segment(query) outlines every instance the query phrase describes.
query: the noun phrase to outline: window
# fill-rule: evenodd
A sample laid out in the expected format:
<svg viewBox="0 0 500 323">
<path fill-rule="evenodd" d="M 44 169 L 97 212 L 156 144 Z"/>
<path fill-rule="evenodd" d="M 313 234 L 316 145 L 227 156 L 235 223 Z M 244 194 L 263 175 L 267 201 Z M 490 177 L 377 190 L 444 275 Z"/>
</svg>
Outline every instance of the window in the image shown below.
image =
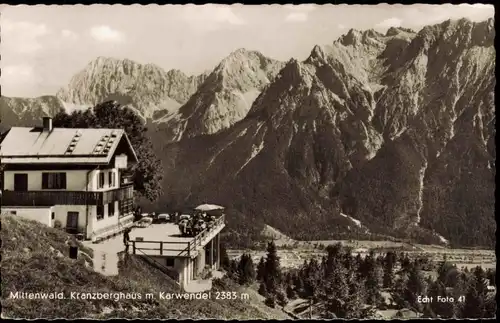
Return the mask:
<svg viewBox="0 0 500 323">
<path fill-rule="evenodd" d="M 27 191 L 28 189 L 28 174 L 21 174 L 17 173 L 15 174 L 14 175 L 14 191 Z"/>
<path fill-rule="evenodd" d="M 54 220 L 55 218 L 55 212 L 52 212 L 51 215 L 51 219 Z"/>
<path fill-rule="evenodd" d="M 115 214 L 115 202 L 112 202 L 108 204 L 108 217 L 114 216 Z"/>
<path fill-rule="evenodd" d="M 13 215 L 17 215 L 17 211 L 10 211 L 10 214 Z"/>
<path fill-rule="evenodd" d="M 67 187 L 66 177 L 66 173 L 42 173 L 42 189 L 66 189 Z"/>
<path fill-rule="evenodd" d="M 131 212 L 132 214 L 133 203 L 133 199 L 124 199 L 126 200 L 119 201 L 120 211 L 120 212 L 119 216 L 121 217 L 129 215 Z"/>
<path fill-rule="evenodd" d="M 166 266 L 169 267 L 174 267 L 175 263 L 175 258 L 169 257 L 167 257 L 166 260 Z"/>
<path fill-rule="evenodd" d="M 104 187 L 104 183 L 105 179 L 104 173 L 100 172 L 102 173 L 99 173 L 98 182 L 98 188 L 102 188 Z"/>
<path fill-rule="evenodd" d="M 114 187 L 115 185 L 115 173 L 111 171 L 111 172 L 108 173 L 108 177 L 109 187 Z"/>
<path fill-rule="evenodd" d="M 97 205 L 97 219 L 100 220 L 104 218 L 104 206 L 102 205 Z"/>
</svg>

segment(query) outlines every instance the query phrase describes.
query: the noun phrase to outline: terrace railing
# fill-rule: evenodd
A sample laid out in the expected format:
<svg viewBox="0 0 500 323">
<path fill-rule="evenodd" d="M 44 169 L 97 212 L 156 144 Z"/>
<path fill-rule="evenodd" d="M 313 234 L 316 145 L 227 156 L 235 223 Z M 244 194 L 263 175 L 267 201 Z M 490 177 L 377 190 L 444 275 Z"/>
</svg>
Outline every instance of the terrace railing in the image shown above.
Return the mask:
<svg viewBox="0 0 500 323">
<path fill-rule="evenodd" d="M 159 255 L 164 255 L 173 252 L 175 257 L 190 257 L 195 254 L 198 248 L 204 245 L 205 239 L 215 230 L 225 225 L 225 215 L 223 214 L 215 220 L 215 222 L 212 227 L 208 228 L 208 227 L 199 233 L 191 240 L 187 242 L 173 241 L 149 241 L 135 240 L 131 241 L 133 254 L 135 254 L 139 251 L 155 251 L 159 252 Z M 185 245 L 185 248 L 174 248 L 168 246 L 171 245 Z M 152 248 L 148 246 L 153 245 Z"/>
<path fill-rule="evenodd" d="M 132 211 L 129 213 L 125 214 L 120 217 L 118 217 L 117 222 L 116 222 L 105 227 L 97 230 L 93 231 L 93 235 L 97 237 L 99 237 L 111 231 L 120 231 L 124 228 L 131 226 L 134 220 Z"/>
<path fill-rule="evenodd" d="M 120 188 L 102 192 L 76 191 L 67 191 L 63 190 L 59 191 L 14 191 L 4 190 L 2 193 L 1 204 L 5 206 L 41 206 L 64 205 L 101 205 L 115 201 L 123 200 L 133 198 L 133 185 L 128 185 Z"/>
</svg>

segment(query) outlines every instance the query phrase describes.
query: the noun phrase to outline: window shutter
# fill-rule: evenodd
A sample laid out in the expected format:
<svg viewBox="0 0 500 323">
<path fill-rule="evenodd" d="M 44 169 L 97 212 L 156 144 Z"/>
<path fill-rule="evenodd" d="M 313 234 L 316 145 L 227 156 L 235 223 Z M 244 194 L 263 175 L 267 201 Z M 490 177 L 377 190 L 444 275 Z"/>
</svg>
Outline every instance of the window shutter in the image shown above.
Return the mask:
<svg viewBox="0 0 500 323">
<path fill-rule="evenodd" d="M 61 189 L 65 189 L 67 188 L 66 173 L 61 173 L 61 178 L 60 176 L 61 183 L 60 185 Z"/>
<path fill-rule="evenodd" d="M 48 185 L 49 175 L 48 173 L 42 173 L 42 189 L 48 189 Z"/>
</svg>

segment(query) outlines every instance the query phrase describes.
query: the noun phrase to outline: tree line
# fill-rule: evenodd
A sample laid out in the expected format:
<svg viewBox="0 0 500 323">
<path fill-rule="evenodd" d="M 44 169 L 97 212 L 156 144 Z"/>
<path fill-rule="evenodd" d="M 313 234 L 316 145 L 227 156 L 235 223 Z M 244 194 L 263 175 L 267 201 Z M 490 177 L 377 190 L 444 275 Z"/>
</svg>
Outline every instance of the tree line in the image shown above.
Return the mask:
<svg viewBox="0 0 500 323">
<path fill-rule="evenodd" d="M 488 285 L 496 286 L 495 276 L 497 271 L 491 269 L 485 270 L 479 266 L 471 270 L 464 268 L 460 269 L 445 260 L 437 264 L 424 257 L 412 258 L 406 253 L 398 254 L 392 251 L 377 255 L 372 251 L 364 257 L 359 254 L 353 255 L 352 250 L 337 244 L 326 247 L 326 253 L 321 260 L 313 259 L 306 261 L 298 268 L 285 271 L 281 266 L 275 243 L 270 242 L 267 247 L 267 254 L 255 265 L 250 254 L 243 254 L 238 261 L 226 259 L 221 262 L 230 276 L 239 283 L 245 285 L 258 284 L 260 294 L 266 298 L 265 303 L 272 307 L 285 305 L 291 300 L 300 298 L 307 300 L 312 304 L 321 304 L 320 318 L 366 318 L 373 317 L 377 310 L 395 309 L 399 310 L 406 309 L 413 311 L 418 317 L 427 318 L 494 318 L 496 311 L 495 294 L 488 291 Z M 425 275 L 430 271 L 436 272 L 437 276 Z"/>
</svg>

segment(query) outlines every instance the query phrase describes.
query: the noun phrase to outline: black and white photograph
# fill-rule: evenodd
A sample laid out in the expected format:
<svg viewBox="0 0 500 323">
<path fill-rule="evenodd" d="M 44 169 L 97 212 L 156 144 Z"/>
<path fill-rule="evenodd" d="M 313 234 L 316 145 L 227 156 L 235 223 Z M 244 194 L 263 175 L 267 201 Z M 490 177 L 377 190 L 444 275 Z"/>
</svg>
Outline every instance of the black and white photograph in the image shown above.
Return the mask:
<svg viewBox="0 0 500 323">
<path fill-rule="evenodd" d="M 1 310 L 3 319 L 186 319 L 203 320 L 496 319 L 495 119 L 495 9 L 490 4 L 256 5 L 233 4 L 177 5 L 0 5 L 0 164 Z"/>
</svg>

